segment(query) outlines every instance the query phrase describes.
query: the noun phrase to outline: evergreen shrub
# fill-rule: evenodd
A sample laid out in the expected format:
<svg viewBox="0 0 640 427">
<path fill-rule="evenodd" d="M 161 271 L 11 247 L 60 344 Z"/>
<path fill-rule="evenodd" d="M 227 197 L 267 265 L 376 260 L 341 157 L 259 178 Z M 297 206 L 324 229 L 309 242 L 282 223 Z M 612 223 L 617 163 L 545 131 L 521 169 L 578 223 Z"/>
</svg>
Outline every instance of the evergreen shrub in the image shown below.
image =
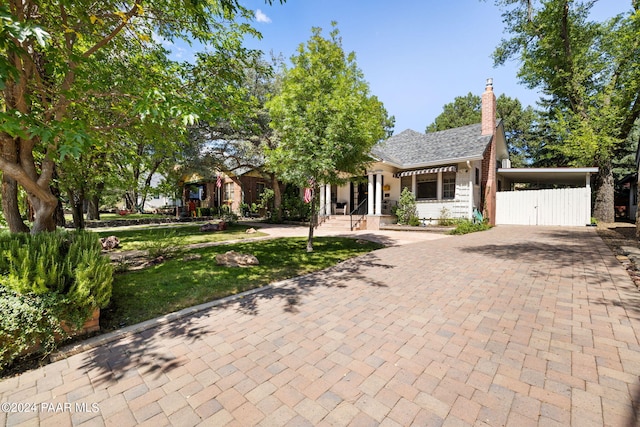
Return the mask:
<svg viewBox="0 0 640 427">
<path fill-rule="evenodd" d="M 29 348 L 39 345 L 42 352 L 50 352 L 53 348 L 56 336 L 64 338 L 67 334 L 60 328 L 63 321 L 78 328 L 91 314 L 96 307 L 104 308 L 108 303 L 112 293 L 113 269 L 108 259 L 102 255 L 102 249 L 97 234 L 89 232 L 58 232 L 33 234 L 0 232 L 0 320 L 0 369 Z"/>
</svg>

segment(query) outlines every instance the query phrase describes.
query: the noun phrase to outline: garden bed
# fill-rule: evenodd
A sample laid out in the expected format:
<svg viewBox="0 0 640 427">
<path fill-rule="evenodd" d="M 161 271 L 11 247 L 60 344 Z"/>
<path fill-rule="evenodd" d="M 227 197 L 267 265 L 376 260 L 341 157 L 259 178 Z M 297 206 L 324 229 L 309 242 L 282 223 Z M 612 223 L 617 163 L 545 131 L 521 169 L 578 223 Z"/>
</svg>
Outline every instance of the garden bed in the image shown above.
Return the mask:
<svg viewBox="0 0 640 427">
<path fill-rule="evenodd" d="M 442 226 L 434 225 L 420 226 L 416 226 L 393 224 L 387 225 L 381 225 L 380 230 L 404 231 L 425 232 L 443 233 L 445 234 L 455 229 L 455 226 Z"/>
</svg>

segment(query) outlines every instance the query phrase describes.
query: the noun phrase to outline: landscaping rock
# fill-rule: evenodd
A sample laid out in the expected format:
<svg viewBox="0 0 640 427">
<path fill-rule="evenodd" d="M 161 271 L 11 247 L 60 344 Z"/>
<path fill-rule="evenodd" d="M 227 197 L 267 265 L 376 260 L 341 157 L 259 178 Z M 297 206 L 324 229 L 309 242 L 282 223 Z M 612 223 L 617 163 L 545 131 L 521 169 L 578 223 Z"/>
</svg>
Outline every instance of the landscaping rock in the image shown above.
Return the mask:
<svg viewBox="0 0 640 427">
<path fill-rule="evenodd" d="M 200 260 L 202 257 L 202 255 L 200 254 L 189 254 L 184 256 L 183 260 L 186 261 Z"/>
<path fill-rule="evenodd" d="M 206 232 L 221 231 L 226 230 L 227 226 L 226 222 L 224 221 L 220 221 L 220 222 L 216 224 L 212 223 L 208 223 L 201 226 L 200 229 L 201 232 Z"/>
<path fill-rule="evenodd" d="M 112 235 L 105 238 L 101 238 L 100 241 L 102 245 L 103 250 L 107 250 L 107 251 L 115 249 L 119 247 L 119 239 L 115 236 Z"/>
<path fill-rule="evenodd" d="M 249 234 L 253 234 L 257 232 L 254 228 L 250 228 L 246 230 L 246 233 Z"/>
<path fill-rule="evenodd" d="M 218 265 L 233 267 L 242 267 L 254 265 L 259 265 L 258 259 L 254 256 L 250 254 L 244 254 L 233 251 L 229 251 L 224 254 L 220 254 L 216 255 L 216 261 Z"/>
</svg>

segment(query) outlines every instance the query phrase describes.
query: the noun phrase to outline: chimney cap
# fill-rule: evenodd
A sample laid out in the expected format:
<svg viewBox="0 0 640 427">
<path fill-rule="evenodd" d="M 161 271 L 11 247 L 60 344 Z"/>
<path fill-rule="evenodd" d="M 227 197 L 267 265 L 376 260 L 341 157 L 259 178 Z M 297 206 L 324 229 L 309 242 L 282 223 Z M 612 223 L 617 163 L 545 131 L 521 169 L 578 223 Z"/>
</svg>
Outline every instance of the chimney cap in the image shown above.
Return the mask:
<svg viewBox="0 0 640 427">
<path fill-rule="evenodd" d="M 486 81 L 486 85 L 487 87 L 491 87 L 492 89 L 493 85 L 493 78 L 487 78 Z"/>
</svg>

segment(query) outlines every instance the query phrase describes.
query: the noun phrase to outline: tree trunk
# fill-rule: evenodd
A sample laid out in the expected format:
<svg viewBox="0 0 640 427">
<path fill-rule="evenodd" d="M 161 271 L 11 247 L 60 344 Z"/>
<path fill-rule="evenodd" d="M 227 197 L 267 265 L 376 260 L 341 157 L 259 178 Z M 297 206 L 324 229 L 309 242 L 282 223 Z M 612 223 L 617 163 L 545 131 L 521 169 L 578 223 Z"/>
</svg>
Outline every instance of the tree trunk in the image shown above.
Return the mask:
<svg viewBox="0 0 640 427">
<path fill-rule="evenodd" d="M 51 189 L 52 193 L 58 200 L 56 208 L 53 215 L 53 220 L 57 227 L 66 227 L 66 222 L 64 214 L 64 210 L 62 204 L 60 200 L 60 192 L 58 188 L 52 185 Z"/>
<path fill-rule="evenodd" d="M 51 232 L 56 230 L 56 224 L 53 217 L 55 211 L 58 204 L 57 199 L 51 195 L 51 198 L 46 200 L 41 200 L 34 196 L 29 195 L 29 200 L 34 209 L 35 215 L 35 219 L 31 230 L 31 234 L 36 234 L 42 232 Z"/>
<path fill-rule="evenodd" d="M 277 176 L 275 174 L 271 174 L 272 186 L 274 193 L 274 214 L 271 218 L 276 222 L 280 222 L 282 218 L 282 195 L 280 190 L 280 186 L 278 182 Z"/>
<path fill-rule="evenodd" d="M 635 220 L 636 224 L 636 237 L 639 241 L 640 239 L 640 209 L 638 209 L 638 202 L 640 199 L 640 164 L 638 164 L 637 176 L 636 193 L 635 204 L 636 202 L 636 216 Z"/>
<path fill-rule="evenodd" d="M 105 186 L 104 182 L 100 182 L 96 184 L 94 191 L 96 192 L 89 198 L 87 213 L 87 219 L 92 220 L 99 220 L 100 218 L 99 208 L 100 204 L 101 195 L 103 191 Z"/>
<path fill-rule="evenodd" d="M 90 198 L 88 202 L 87 217 L 88 220 L 98 220 L 100 219 L 99 208 L 99 198 L 96 194 Z"/>
<path fill-rule="evenodd" d="M 614 181 L 611 160 L 607 160 L 599 164 L 599 171 L 596 177 L 595 188 L 595 197 L 593 215 L 599 222 L 608 223 L 612 223 L 615 221 L 614 198 Z"/>
<path fill-rule="evenodd" d="M 18 200 L 18 186 L 16 181 L 3 174 L 2 181 L 2 208 L 6 222 L 11 233 L 29 232 L 29 229 L 22 219 L 20 214 Z"/>
<path fill-rule="evenodd" d="M 69 189 L 67 192 L 69 199 L 69 203 L 71 207 L 74 227 L 78 230 L 84 229 L 85 227 L 83 212 L 84 196 L 82 191 L 75 192 Z"/>
<path fill-rule="evenodd" d="M 315 223 L 316 216 L 315 207 L 316 192 L 314 187 L 314 193 L 311 200 L 311 213 L 310 218 L 308 238 L 306 252 L 313 252 L 313 239 Z"/>
<path fill-rule="evenodd" d="M 61 192 L 59 188 L 58 183 L 59 178 L 56 167 L 53 176 L 53 182 L 50 188 L 52 195 L 56 198 L 58 202 L 55 210 L 53 216 L 54 223 L 59 227 L 66 227 L 66 222 L 64 214 L 64 210 L 62 205 L 61 196 Z"/>
</svg>

